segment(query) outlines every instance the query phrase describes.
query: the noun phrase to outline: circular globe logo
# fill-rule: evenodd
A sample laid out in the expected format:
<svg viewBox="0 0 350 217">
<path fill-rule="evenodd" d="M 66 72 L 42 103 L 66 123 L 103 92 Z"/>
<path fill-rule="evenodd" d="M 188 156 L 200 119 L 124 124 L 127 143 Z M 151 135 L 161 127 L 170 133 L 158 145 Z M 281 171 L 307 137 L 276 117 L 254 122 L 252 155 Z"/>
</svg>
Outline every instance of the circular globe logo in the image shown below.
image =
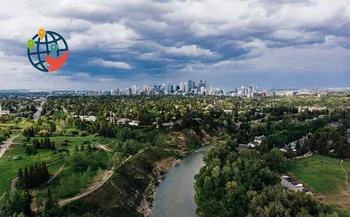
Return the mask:
<svg viewBox="0 0 350 217">
<path fill-rule="evenodd" d="M 27 43 L 28 48 L 27 49 L 27 55 L 29 60 L 33 67 L 40 71 L 47 72 L 53 72 L 59 69 L 64 65 L 67 60 L 69 52 L 68 51 L 68 45 L 64 38 L 59 34 L 55 32 L 51 31 L 45 31 L 44 29 L 40 29 L 37 34 L 32 37 Z"/>
</svg>

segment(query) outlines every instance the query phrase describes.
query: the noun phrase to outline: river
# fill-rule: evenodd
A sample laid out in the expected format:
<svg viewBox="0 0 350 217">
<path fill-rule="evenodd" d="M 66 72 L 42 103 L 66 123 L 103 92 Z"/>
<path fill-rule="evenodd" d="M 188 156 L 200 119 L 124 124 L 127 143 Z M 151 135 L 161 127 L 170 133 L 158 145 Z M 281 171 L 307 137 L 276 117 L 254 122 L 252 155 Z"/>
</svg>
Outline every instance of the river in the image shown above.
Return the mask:
<svg viewBox="0 0 350 217">
<path fill-rule="evenodd" d="M 179 164 L 175 166 L 165 175 L 165 179 L 159 185 L 156 190 L 155 198 L 153 204 L 153 211 L 150 217 L 199 217 L 196 213 L 196 204 L 194 200 L 195 193 L 194 186 L 195 181 L 194 176 L 199 173 L 200 168 L 203 166 L 203 158 L 206 151 L 211 148 L 211 145 L 207 145 L 209 146 L 202 147 L 194 152 L 184 157 Z"/>
</svg>

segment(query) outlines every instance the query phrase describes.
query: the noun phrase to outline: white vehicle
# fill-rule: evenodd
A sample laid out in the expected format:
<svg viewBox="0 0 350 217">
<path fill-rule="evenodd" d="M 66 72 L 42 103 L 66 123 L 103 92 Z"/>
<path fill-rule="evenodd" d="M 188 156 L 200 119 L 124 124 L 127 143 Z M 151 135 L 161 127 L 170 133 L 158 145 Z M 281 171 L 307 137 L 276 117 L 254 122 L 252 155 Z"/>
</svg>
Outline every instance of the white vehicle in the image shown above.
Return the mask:
<svg viewBox="0 0 350 217">
<path fill-rule="evenodd" d="M 297 187 L 299 188 L 304 186 L 301 184 L 296 184 L 298 185 L 294 185 Z"/>
<path fill-rule="evenodd" d="M 284 175 L 282 175 L 282 178 L 286 179 L 289 178 L 288 176 Z"/>
</svg>

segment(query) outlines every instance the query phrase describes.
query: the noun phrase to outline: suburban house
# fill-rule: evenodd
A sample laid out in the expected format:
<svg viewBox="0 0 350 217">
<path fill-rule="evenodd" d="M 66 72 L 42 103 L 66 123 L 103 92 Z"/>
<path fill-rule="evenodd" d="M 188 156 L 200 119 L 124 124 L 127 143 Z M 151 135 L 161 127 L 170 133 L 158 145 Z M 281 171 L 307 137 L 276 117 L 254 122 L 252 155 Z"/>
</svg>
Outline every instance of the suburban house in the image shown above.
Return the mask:
<svg viewBox="0 0 350 217">
<path fill-rule="evenodd" d="M 127 118 L 122 118 L 117 120 L 117 124 L 123 124 L 123 125 L 132 121 L 131 119 Z"/>
<path fill-rule="evenodd" d="M 5 115 L 9 115 L 10 113 L 10 112 L 5 110 L 3 111 L 0 105 L 0 116 Z"/>
<path fill-rule="evenodd" d="M 91 116 L 85 115 L 83 116 L 79 116 L 79 118 L 83 121 L 84 120 L 90 122 L 95 122 L 96 121 L 96 117 L 95 116 Z"/>
<path fill-rule="evenodd" d="M 132 120 L 130 123 L 129 121 L 129 125 L 134 126 L 139 126 L 140 121 L 136 120 Z"/>
<path fill-rule="evenodd" d="M 255 147 L 260 145 L 262 143 L 263 139 L 267 138 L 263 135 L 261 136 L 256 136 L 253 142 L 248 143 L 248 147 L 252 148 L 256 148 Z"/>
<path fill-rule="evenodd" d="M 174 123 L 172 122 L 168 122 L 170 123 L 162 123 L 162 127 L 166 127 L 165 128 L 169 127 L 169 128 L 173 127 Z"/>
</svg>

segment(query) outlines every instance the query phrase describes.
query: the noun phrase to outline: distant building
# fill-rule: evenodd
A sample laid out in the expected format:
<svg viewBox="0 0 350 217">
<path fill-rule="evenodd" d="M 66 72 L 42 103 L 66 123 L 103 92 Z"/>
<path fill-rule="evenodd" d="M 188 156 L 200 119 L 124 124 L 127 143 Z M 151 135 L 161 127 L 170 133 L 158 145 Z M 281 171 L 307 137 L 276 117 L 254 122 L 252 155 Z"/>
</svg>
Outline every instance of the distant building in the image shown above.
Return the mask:
<svg viewBox="0 0 350 217">
<path fill-rule="evenodd" d="M 1 105 L 0 108 L 0 116 L 5 115 L 9 115 L 10 113 L 10 111 L 4 110 L 3 112 Z"/>
<path fill-rule="evenodd" d="M 128 118 L 122 118 L 117 120 L 117 124 L 125 124 L 131 122 L 132 120 Z"/>
<path fill-rule="evenodd" d="M 263 135 L 261 136 L 256 136 L 254 141 L 249 143 L 248 144 L 249 147 L 252 148 L 256 148 L 254 147 L 259 146 L 266 137 Z"/>
<path fill-rule="evenodd" d="M 130 123 L 129 121 L 129 125 L 134 126 L 139 126 L 140 121 L 136 120 L 132 120 Z"/>
<path fill-rule="evenodd" d="M 187 93 L 189 92 L 188 83 L 186 82 L 184 82 L 184 92 Z"/>
<path fill-rule="evenodd" d="M 85 115 L 83 116 L 79 116 L 80 119 L 83 120 L 90 122 L 95 122 L 96 121 L 96 117 L 95 116 L 91 116 Z"/>
<path fill-rule="evenodd" d="M 137 93 L 137 86 L 136 85 L 132 85 L 132 89 L 131 87 L 132 91 L 132 95 L 136 95 Z"/>
<path fill-rule="evenodd" d="M 117 95 L 117 91 L 114 89 L 112 89 L 111 92 L 111 96 L 116 96 Z"/>
<path fill-rule="evenodd" d="M 185 92 L 185 84 L 182 82 L 180 82 L 179 90 L 183 92 Z"/>
<path fill-rule="evenodd" d="M 326 98 L 328 95 L 328 93 L 319 93 L 318 96 L 320 98 Z"/>
</svg>

